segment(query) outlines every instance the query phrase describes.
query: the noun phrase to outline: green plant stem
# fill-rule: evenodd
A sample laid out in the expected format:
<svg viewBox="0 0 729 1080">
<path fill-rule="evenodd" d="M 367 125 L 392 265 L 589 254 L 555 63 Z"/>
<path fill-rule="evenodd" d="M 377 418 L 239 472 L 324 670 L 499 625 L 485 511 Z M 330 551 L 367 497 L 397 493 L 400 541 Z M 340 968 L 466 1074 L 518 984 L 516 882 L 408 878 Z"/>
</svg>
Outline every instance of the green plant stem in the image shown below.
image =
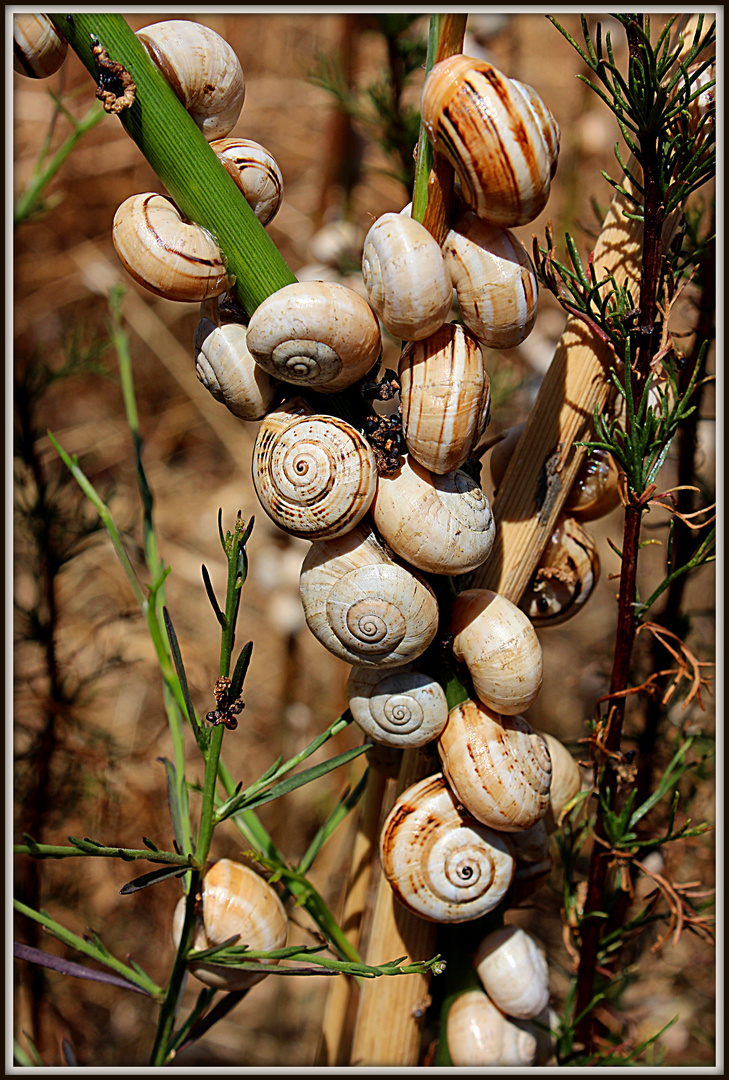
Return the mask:
<svg viewBox="0 0 729 1080">
<path fill-rule="evenodd" d="M 121 847 L 96 846 L 92 849 L 84 849 L 74 846 L 39 844 L 18 844 L 13 847 L 14 854 L 24 854 L 37 858 L 100 857 L 116 857 L 126 861 L 146 860 L 152 862 L 189 867 L 189 857 L 185 855 L 161 850 L 141 849 L 129 849 Z"/>
</svg>

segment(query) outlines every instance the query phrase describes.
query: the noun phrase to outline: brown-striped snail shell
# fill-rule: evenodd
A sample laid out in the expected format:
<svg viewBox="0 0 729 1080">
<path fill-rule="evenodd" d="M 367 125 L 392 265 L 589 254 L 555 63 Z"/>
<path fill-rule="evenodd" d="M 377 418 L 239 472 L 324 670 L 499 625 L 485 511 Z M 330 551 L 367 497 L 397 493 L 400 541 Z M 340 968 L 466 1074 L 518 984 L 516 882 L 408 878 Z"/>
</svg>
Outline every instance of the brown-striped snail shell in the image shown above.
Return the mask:
<svg viewBox="0 0 729 1080">
<path fill-rule="evenodd" d="M 269 225 L 278 211 L 283 197 L 283 179 L 280 168 L 271 154 L 260 144 L 252 140 L 240 138 L 215 139 L 210 145 L 245 197 L 248 203 L 263 226 Z"/>
<path fill-rule="evenodd" d="M 440 773 L 417 782 L 399 796 L 385 822 L 380 839 L 380 852 L 383 871 L 398 900 L 417 915 L 433 922 L 461 922 L 475 919 L 493 909 L 505 896 L 512 878 L 514 866 L 511 843 L 506 836 L 481 824 L 459 806 Z"/>
<path fill-rule="evenodd" d="M 534 939 L 522 929 L 514 926 L 504 926 L 493 931 L 482 940 L 474 956 L 473 963 L 485 991 L 493 1003 L 507 1016 L 523 1019 L 534 1018 L 547 1007 L 549 1000 L 549 974 L 546 958 Z"/>
<path fill-rule="evenodd" d="M 314 542 L 304 560 L 300 577 L 300 593 L 307 625 L 316 638 L 331 652 L 350 664 L 379 667 L 396 667 L 413 661 L 427 649 L 438 630 L 438 606 L 432 590 L 416 573 L 390 559 L 369 530 L 361 524 L 342 537 Z"/>
<path fill-rule="evenodd" d="M 442 246 L 444 261 L 456 291 L 462 320 L 483 345 L 495 349 L 509 349 L 519 344 L 531 333 L 537 314 L 538 284 L 533 264 L 526 250 L 513 233 L 481 219 L 471 211 L 462 215 L 447 235 Z"/>
<path fill-rule="evenodd" d="M 577 614 L 593 592 L 599 578 L 600 564 L 594 540 L 575 519 L 562 514 L 557 519 L 550 539 L 546 546 L 536 571 L 520 600 L 519 607 L 538 626 L 556 625 Z"/>
<path fill-rule="evenodd" d="M 407 343 L 399 360 L 403 433 L 410 453 L 415 460 L 434 473 L 445 474 L 457 469 L 465 462 L 489 423 L 490 417 L 490 382 L 479 343 L 471 332 L 458 323 L 447 323 L 423 341 Z"/>
<path fill-rule="evenodd" d="M 129 197 L 118 208 L 113 220 L 112 239 L 117 254 L 128 273 L 140 284 L 155 294 L 174 301 L 197 302 L 219 295 L 232 287 L 234 280 L 227 272 L 220 250 L 210 234 L 200 225 L 185 222 L 175 205 L 167 198 L 151 191 Z"/>
<path fill-rule="evenodd" d="M 220 945 L 237 935 L 239 939 L 231 944 L 237 946 L 247 945 L 253 951 L 273 951 L 285 946 L 288 929 L 288 917 L 276 892 L 264 879 L 247 866 L 227 859 L 221 859 L 212 866 L 203 879 L 202 900 L 202 914 L 195 926 L 193 948 L 199 951 Z M 267 975 L 204 961 L 191 961 L 190 968 L 195 977 L 208 986 L 228 991 L 245 989 L 261 981 Z M 177 946 L 182 936 L 186 899 L 182 897 L 176 907 L 173 918 L 173 940 Z"/>
<path fill-rule="evenodd" d="M 515 715 L 524 711 L 533 703 L 541 688 L 543 677 L 542 651 L 535 630 L 527 616 L 506 598 L 486 588 L 463 591 L 453 603 L 450 630 L 454 636 L 453 651 L 457 659 L 466 664 L 478 698 L 487 706 L 500 714 Z"/>
<path fill-rule="evenodd" d="M 537 1038 L 535 1033 L 524 1025 L 509 1020 L 481 989 L 473 989 L 465 992 L 455 999 L 448 1012 L 446 1035 L 450 1057 L 454 1066 L 495 1066 L 510 1067 L 529 1066 L 535 1064 L 537 1053 Z"/>
<path fill-rule="evenodd" d="M 443 575 L 456 575 L 474 570 L 487 559 L 493 546 L 495 527 L 489 503 L 477 482 L 464 471 L 458 470 L 441 475 L 430 472 L 412 458 L 406 458 L 398 472 L 391 476 L 380 476 L 371 510 L 371 514 L 379 533 L 391 549 L 408 563 L 423 571 Z"/>
<path fill-rule="evenodd" d="M 438 682 L 411 663 L 391 670 L 353 666 L 347 684 L 347 692 L 349 707 L 356 722 L 375 742 L 403 749 L 423 746 L 437 737 L 445 726 L 448 716 L 448 709 L 444 691 Z"/>
<path fill-rule="evenodd" d="M 552 778 L 550 786 L 550 808 L 544 822 L 553 829 L 559 822 L 565 808 L 575 797 L 581 789 L 581 777 L 579 767 L 577 763 L 570 752 L 559 739 L 548 733 L 542 733 L 547 744 L 552 762 Z"/>
<path fill-rule="evenodd" d="M 190 20 L 168 20 L 156 23 L 137 31 L 137 36 L 160 71 L 208 141 L 224 138 L 231 131 L 239 117 L 245 97 L 245 81 L 242 69 L 234 50 L 221 36 L 206 26 Z"/>
<path fill-rule="evenodd" d="M 550 817 L 551 801 L 545 816 L 532 827 L 522 832 L 510 834 L 515 854 L 515 873 L 509 895 L 508 906 L 517 907 L 545 883 L 551 871 L 552 861 L 549 844 L 549 837 L 546 824 Z M 550 798 L 552 788 L 550 783 Z"/>
<path fill-rule="evenodd" d="M 477 820 L 494 829 L 515 832 L 530 828 L 543 818 L 548 808 L 551 773 L 551 763 L 546 743 L 521 716 L 501 716 L 478 701 L 468 700 L 450 709 L 448 721 L 437 743 L 444 776 L 460 802 Z"/>
<path fill-rule="evenodd" d="M 44 14 L 19 13 L 13 16 L 13 67 L 16 72 L 31 78 L 46 78 L 55 73 L 61 66 L 67 54 L 68 42 L 57 30 L 50 18 Z"/>
<path fill-rule="evenodd" d="M 250 421 L 261 419 L 270 408 L 276 395 L 279 384 L 255 362 L 248 349 L 246 341 L 247 329 L 245 322 L 226 321 L 219 311 L 217 297 L 201 305 L 201 316 L 195 329 L 193 342 L 197 377 L 215 399 L 221 402 L 236 416 L 243 420 Z"/>
<path fill-rule="evenodd" d="M 377 482 L 377 469 L 373 451 L 366 439 L 351 425 L 335 416 L 314 414 L 301 399 L 295 398 L 270 413 L 262 420 L 252 453 L 252 472 L 254 487 L 263 509 L 279 527 L 297 537 L 313 540 L 338 537 L 351 530 L 367 513 L 375 493 Z"/>
<path fill-rule="evenodd" d="M 338 392 L 362 378 L 378 362 L 382 346 L 379 322 L 367 302 L 353 290 L 337 282 L 294 282 L 276 291 L 260 304 L 251 317 L 248 329 L 248 347 L 257 362 L 273 376 L 285 382 L 308 387 L 326 393 Z"/>
<path fill-rule="evenodd" d="M 410 217 L 395 213 L 385 213 L 373 224 L 365 238 L 362 261 L 363 278 L 370 302 L 379 315 L 385 328 L 395 337 L 408 341 L 420 340 L 430 335 L 445 322 L 451 307 L 453 291 L 450 279 L 444 265 L 440 246 L 424 226 Z"/>
<path fill-rule="evenodd" d="M 480 217 L 508 229 L 532 221 L 546 206 L 559 152 L 559 128 L 550 111 L 532 88 L 507 77 L 485 61 L 459 54 L 435 64 L 424 83 L 421 104 L 423 122 L 434 148 L 445 155 L 459 176 L 464 199 Z"/>
</svg>

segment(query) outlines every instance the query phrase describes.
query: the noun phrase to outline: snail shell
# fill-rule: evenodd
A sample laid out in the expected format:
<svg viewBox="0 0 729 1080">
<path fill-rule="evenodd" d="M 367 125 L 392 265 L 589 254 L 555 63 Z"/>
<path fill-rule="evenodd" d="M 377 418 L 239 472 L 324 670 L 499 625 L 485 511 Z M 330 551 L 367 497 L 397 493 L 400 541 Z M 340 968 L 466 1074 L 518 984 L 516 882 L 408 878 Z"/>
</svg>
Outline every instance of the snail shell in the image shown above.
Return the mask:
<svg viewBox="0 0 729 1080">
<path fill-rule="evenodd" d="M 442 475 L 431 473 L 412 458 L 406 458 L 396 475 L 379 477 L 371 514 L 379 533 L 391 549 L 408 563 L 423 571 L 443 575 L 456 575 L 474 570 L 486 560 L 493 546 L 495 527 L 490 506 L 477 482 L 465 472 L 458 470 Z"/>
<path fill-rule="evenodd" d="M 279 385 L 254 360 L 248 350 L 246 342 L 247 328 L 244 323 L 221 321 L 217 298 L 201 306 L 201 316 L 194 333 L 194 346 L 197 377 L 216 400 L 220 401 L 235 415 L 244 421 L 260 420 L 271 406 Z"/>
<path fill-rule="evenodd" d="M 442 61 L 433 67 L 424 84 L 421 103 L 423 123 L 433 146 L 451 162 L 460 180 L 464 199 L 481 218 L 506 228 L 523 225 L 533 220 L 546 206 L 559 152 L 559 128 L 550 111 L 533 88 L 507 77 L 485 61 L 459 54 Z"/>
<path fill-rule="evenodd" d="M 385 213 L 373 224 L 365 237 L 362 261 L 363 278 L 370 302 L 378 313 L 386 329 L 395 337 L 411 341 L 420 340 L 430 335 L 444 323 L 451 308 L 453 293 L 451 282 L 444 265 L 440 246 L 424 226 L 410 217 L 395 213 Z"/>
<path fill-rule="evenodd" d="M 378 320 L 366 301 L 353 290 L 337 282 L 309 281 L 292 283 L 278 290 L 262 302 L 251 317 L 248 330 L 248 348 L 255 359 L 269 374 L 286 382 L 333 393 L 348 387 L 365 375 L 379 361 L 382 345 Z"/>
<path fill-rule="evenodd" d="M 13 15 L 13 67 L 16 72 L 31 78 L 46 78 L 55 73 L 61 66 L 67 54 L 68 42 L 58 31 L 47 15 L 26 13 Z"/>
<path fill-rule="evenodd" d="M 450 630 L 454 634 L 453 649 L 455 657 L 467 665 L 478 698 L 487 706 L 500 714 L 515 715 L 524 711 L 533 703 L 541 688 L 543 677 L 542 651 L 534 628 L 526 615 L 506 598 L 486 589 L 473 589 L 462 592 L 453 603 Z"/>
<path fill-rule="evenodd" d="M 520 599 L 519 607 L 532 620 L 540 626 L 559 624 L 577 613 L 588 599 L 597 583 L 600 569 L 598 554 L 593 539 L 575 519 L 560 515 L 532 580 Z"/>
<path fill-rule="evenodd" d="M 283 179 L 279 166 L 271 154 L 261 145 L 253 140 L 229 138 L 212 141 L 210 145 L 243 194 L 262 225 L 266 226 L 271 222 L 278 211 L 283 197 Z"/>
<path fill-rule="evenodd" d="M 620 498 L 618 481 L 619 473 L 615 460 L 609 452 L 601 449 L 594 449 L 585 456 L 563 507 L 564 511 L 572 517 L 582 521 L 594 520 L 609 513 L 620 504 Z"/>
<path fill-rule="evenodd" d="M 380 838 L 380 852 L 383 870 L 398 900 L 417 915 L 433 922 L 461 922 L 475 919 L 493 909 L 505 896 L 512 878 L 514 866 L 511 844 L 505 834 L 496 832 L 481 824 L 458 806 L 442 775 L 438 773 L 414 784 L 399 796 L 385 822 Z"/>
<path fill-rule="evenodd" d="M 155 294 L 174 301 L 198 302 L 219 295 L 232 287 L 234 279 L 227 274 L 221 253 L 211 235 L 199 225 L 185 222 L 177 209 L 169 199 L 151 191 L 127 198 L 118 208 L 113 220 L 112 239 L 116 252 L 128 273 L 140 284 Z"/>
<path fill-rule="evenodd" d="M 546 958 L 534 939 L 522 929 L 512 926 L 504 926 L 487 935 L 482 941 L 475 953 L 473 963 L 485 991 L 493 1003 L 506 1015 L 521 1019 L 534 1018 L 547 1007 L 549 1000 L 549 976 Z"/>
<path fill-rule="evenodd" d="M 542 737 L 546 740 L 552 762 L 552 778 L 550 788 L 550 812 L 546 820 L 553 826 L 558 823 L 565 807 L 577 794 L 581 788 L 581 777 L 579 767 L 569 750 L 555 736 L 544 732 Z"/>
<path fill-rule="evenodd" d="M 221 859 L 214 864 L 204 877 L 202 896 L 202 918 L 196 925 L 193 944 L 195 951 L 221 944 L 238 934 L 236 945 L 247 945 L 254 951 L 272 951 L 285 946 L 288 929 L 288 918 L 276 892 L 266 881 L 248 867 L 227 859 Z M 266 973 L 258 974 L 208 962 L 192 962 L 190 966 L 191 972 L 202 982 L 217 989 L 234 990 L 245 989 L 261 981 Z M 183 896 L 176 907 L 173 919 L 173 940 L 178 946 L 182 933 L 186 900 Z"/>
<path fill-rule="evenodd" d="M 245 81 L 240 63 L 232 47 L 216 32 L 197 22 L 182 20 L 169 20 L 153 24 L 137 32 L 137 36 L 149 55 L 208 141 L 223 138 L 231 131 L 239 117 L 245 97 Z"/>
<path fill-rule="evenodd" d="M 479 702 L 469 699 L 450 710 L 447 723 L 438 740 L 438 749 L 444 775 L 460 802 L 476 819 L 494 829 L 515 832 L 530 828 L 545 815 L 548 807 L 551 775 L 551 762 L 545 740 L 520 716 L 500 716 Z"/>
<path fill-rule="evenodd" d="M 403 749 L 422 746 L 439 736 L 447 721 L 448 709 L 445 694 L 439 683 L 413 665 L 409 664 L 390 671 L 358 666 L 353 667 L 347 683 L 349 707 L 357 724 L 376 742 Z"/>
<path fill-rule="evenodd" d="M 533 328 L 537 313 L 538 284 L 533 264 L 526 250 L 513 233 L 482 220 L 471 212 L 466 212 L 448 233 L 442 246 L 444 261 L 457 294 L 462 320 L 483 345 L 496 349 L 506 349 L 514 347 L 523 341 Z"/>
<path fill-rule="evenodd" d="M 552 859 L 549 847 L 549 838 L 545 822 L 549 819 L 551 803 L 544 818 L 523 832 L 510 834 L 515 853 L 516 865 L 508 902 L 510 907 L 517 907 L 545 883 L 552 868 Z"/>
<path fill-rule="evenodd" d="M 447 323 L 423 341 L 408 343 L 403 350 L 399 362 L 403 431 L 410 455 L 424 467 L 437 474 L 451 473 L 465 462 L 489 423 L 490 417 L 490 382 L 479 343 L 470 331 L 457 323 Z"/>
<path fill-rule="evenodd" d="M 307 623 L 314 636 L 332 653 L 351 664 L 380 667 L 396 667 L 413 661 L 425 651 L 432 641 L 438 629 L 438 606 L 432 590 L 417 574 L 391 560 L 366 528 L 359 524 L 346 535 L 339 538 L 314 542 L 303 562 L 300 578 L 300 593 Z"/>
<path fill-rule="evenodd" d="M 367 513 L 375 493 L 377 482 L 377 471 L 374 453 L 365 438 L 347 422 L 334 416 L 313 414 L 300 399 L 293 399 L 293 406 L 290 402 L 270 413 L 261 423 L 252 453 L 252 471 L 254 487 L 264 510 L 279 527 L 297 537 L 313 540 L 341 536 L 353 528 Z"/>
<path fill-rule="evenodd" d="M 508 1020 L 483 990 L 475 989 L 463 993 L 454 1001 L 448 1013 L 446 1035 L 450 1057 L 454 1066 L 529 1066 L 534 1064 L 537 1056 L 537 1036 L 525 1027 Z"/>
</svg>

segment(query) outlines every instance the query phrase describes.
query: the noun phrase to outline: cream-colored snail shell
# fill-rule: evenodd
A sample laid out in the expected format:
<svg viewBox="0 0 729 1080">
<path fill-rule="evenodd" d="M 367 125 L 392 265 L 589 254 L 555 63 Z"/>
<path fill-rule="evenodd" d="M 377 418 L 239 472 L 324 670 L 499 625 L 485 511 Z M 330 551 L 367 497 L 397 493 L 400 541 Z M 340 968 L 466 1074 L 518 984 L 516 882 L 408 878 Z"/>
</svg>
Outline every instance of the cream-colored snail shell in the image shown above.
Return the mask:
<svg viewBox="0 0 729 1080">
<path fill-rule="evenodd" d="M 495 526 L 489 503 L 477 482 L 465 472 L 458 470 L 441 475 L 430 472 L 412 458 L 406 458 L 398 472 L 390 476 L 379 477 L 371 514 L 380 535 L 396 554 L 419 570 L 442 575 L 455 575 L 469 572 L 482 564 L 490 555 L 495 535 Z"/>
<path fill-rule="evenodd" d="M 495 349 L 509 349 L 519 344 L 531 333 L 537 314 L 538 285 L 534 266 L 526 250 L 513 233 L 484 221 L 471 212 L 466 212 L 449 231 L 442 246 L 444 260 L 457 294 L 461 316 L 465 324 L 485 346 Z"/>
<path fill-rule="evenodd" d="M 255 362 L 248 350 L 246 342 L 247 326 L 239 322 L 223 322 L 202 314 L 195 329 L 193 338 L 197 377 L 215 399 L 221 402 L 236 416 L 243 420 L 250 421 L 261 419 L 269 409 L 276 395 L 279 384 Z"/>
<path fill-rule="evenodd" d="M 303 562 L 300 578 L 300 593 L 306 621 L 313 634 L 330 652 L 351 664 L 379 667 L 396 667 L 413 661 L 424 652 L 431 643 L 438 629 L 438 605 L 432 590 L 416 573 L 396 563 L 387 556 L 368 529 L 359 524 L 345 536 L 313 543 Z"/>
<path fill-rule="evenodd" d="M 490 382 L 479 343 L 471 332 L 459 324 L 447 323 L 423 341 L 408 343 L 402 351 L 399 363 L 403 432 L 410 453 L 415 460 L 434 473 L 445 474 L 457 469 L 465 462 L 488 425 L 490 418 Z"/>
<path fill-rule="evenodd" d="M 512 878 L 514 865 L 511 843 L 506 836 L 481 824 L 459 806 L 440 773 L 417 782 L 399 796 L 385 822 L 380 838 L 380 853 L 383 871 L 398 900 L 421 918 L 436 922 L 463 922 L 478 918 L 495 907 L 505 896 Z"/>
<path fill-rule="evenodd" d="M 447 723 L 438 740 L 438 750 L 445 778 L 463 806 L 478 820 L 491 828 L 512 832 L 528 829 L 545 816 L 548 807 L 551 772 L 551 763 L 546 743 L 521 716 L 500 716 L 478 701 L 468 700 L 450 710 Z"/>
<path fill-rule="evenodd" d="M 67 54 L 68 42 L 57 30 L 50 18 L 44 14 L 19 13 L 13 16 L 13 67 L 16 72 L 31 78 L 46 78 L 55 73 L 61 66 Z"/>
<path fill-rule="evenodd" d="M 268 414 L 261 423 L 252 453 L 252 472 L 254 487 L 263 509 L 279 527 L 297 537 L 314 540 L 341 536 L 353 528 L 367 513 L 375 493 L 377 482 L 377 469 L 374 454 L 368 442 L 354 427 L 338 417 L 326 415 L 301 415 L 303 408 L 297 408 L 293 416 L 288 402 L 282 407 Z"/>
<path fill-rule="evenodd" d="M 193 948 L 200 951 L 218 945 L 237 935 L 236 946 L 245 945 L 256 951 L 272 951 L 285 946 L 288 929 L 288 916 L 274 889 L 254 871 L 242 864 L 222 858 L 214 864 L 204 877 L 202 896 L 202 918 L 195 926 Z M 193 962 L 190 968 L 195 977 L 208 986 L 229 991 L 247 988 L 261 981 L 266 974 L 239 970 L 211 962 Z M 176 906 L 173 918 L 173 940 L 178 946 L 182 933 L 186 900 L 183 896 Z"/>
<path fill-rule="evenodd" d="M 535 630 L 527 616 L 503 596 L 487 589 L 473 589 L 462 592 L 454 601 L 451 618 L 451 632 L 454 636 L 453 651 L 457 659 L 466 664 L 478 698 L 486 705 L 500 714 L 515 715 L 525 711 L 537 697 L 543 681 L 542 651 Z"/>
<path fill-rule="evenodd" d="M 546 824 L 550 818 L 551 802 L 544 818 L 523 832 L 510 834 L 515 854 L 515 873 L 509 895 L 508 906 L 516 907 L 546 883 L 552 867 L 552 859 L 549 846 L 549 837 Z"/>
<path fill-rule="evenodd" d="M 546 206 L 559 152 L 559 128 L 550 111 L 533 88 L 507 77 L 485 61 L 459 54 L 435 64 L 424 83 L 421 104 L 423 122 L 434 148 L 445 155 L 453 166 L 460 180 L 464 199 L 481 218 L 507 228 L 525 224 L 533 220 Z"/>
<path fill-rule="evenodd" d="M 215 31 L 197 22 L 185 20 L 169 20 L 153 24 L 137 32 L 137 36 L 160 71 L 208 141 L 224 138 L 231 131 L 239 117 L 245 97 L 245 80 L 240 63 L 232 47 Z"/>
<path fill-rule="evenodd" d="M 556 625 L 578 613 L 591 595 L 599 579 L 600 563 L 594 540 L 575 519 L 561 514 L 558 518 L 534 575 L 519 601 L 519 606 L 537 626 Z"/>
<path fill-rule="evenodd" d="M 490 933 L 483 939 L 474 956 L 473 964 L 489 998 L 507 1016 L 523 1019 L 535 1018 L 549 1003 L 549 974 L 546 958 L 534 939 L 522 929 L 514 926 L 504 926 Z"/>
<path fill-rule="evenodd" d="M 412 664 L 408 664 L 392 670 L 353 666 L 347 684 L 348 703 L 355 721 L 375 742 L 403 749 L 423 746 L 439 736 L 448 719 L 448 709 L 444 691 L 438 682 Z"/>
<path fill-rule="evenodd" d="M 507 1019 L 483 990 L 475 989 L 465 992 L 455 999 L 448 1012 L 446 1035 L 450 1058 L 454 1066 L 499 1066 L 510 1067 L 529 1066 L 535 1063 L 537 1052 L 537 1039 L 535 1033 Z"/>
<path fill-rule="evenodd" d="M 581 788 L 581 777 L 579 767 L 573 756 L 560 740 L 548 733 L 542 733 L 547 744 L 552 762 L 552 778 L 550 788 L 550 811 L 546 819 L 547 823 L 553 827 L 558 823 L 565 808 L 578 793 Z"/>
<path fill-rule="evenodd" d="M 248 347 L 255 359 L 269 374 L 286 382 L 329 393 L 337 392 L 350 386 L 372 369 L 380 357 L 382 345 L 379 323 L 368 303 L 350 288 L 337 282 L 308 281 L 292 283 L 278 290 L 261 303 L 251 317 L 248 330 Z"/>
<path fill-rule="evenodd" d="M 117 255 L 132 278 L 150 291 L 169 300 L 187 302 L 198 302 L 219 295 L 232 287 L 235 279 L 227 274 L 222 255 L 211 235 L 199 225 L 185 222 L 177 209 L 169 199 L 151 191 L 129 197 L 118 208 L 113 220 L 112 239 Z"/>
<path fill-rule="evenodd" d="M 283 196 L 283 179 L 280 168 L 271 154 L 260 144 L 252 140 L 240 138 L 227 138 L 212 141 L 210 145 L 245 197 L 248 203 L 263 226 L 268 225 L 279 210 Z"/>
<path fill-rule="evenodd" d="M 444 323 L 450 311 L 453 293 L 450 278 L 445 268 L 441 251 L 436 240 L 422 224 L 403 214 L 385 213 L 373 224 L 365 238 L 362 261 L 363 278 L 370 302 L 379 315 L 385 327 L 393 336 L 408 341 L 420 340 L 430 335 Z"/>
</svg>

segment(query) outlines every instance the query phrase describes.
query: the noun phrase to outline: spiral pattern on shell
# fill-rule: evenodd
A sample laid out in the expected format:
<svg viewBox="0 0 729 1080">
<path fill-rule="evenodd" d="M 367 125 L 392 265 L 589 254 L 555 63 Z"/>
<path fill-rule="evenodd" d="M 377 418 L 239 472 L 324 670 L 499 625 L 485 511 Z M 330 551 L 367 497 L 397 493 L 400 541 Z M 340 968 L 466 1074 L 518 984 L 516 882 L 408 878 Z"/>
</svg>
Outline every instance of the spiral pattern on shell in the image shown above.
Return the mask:
<svg viewBox="0 0 729 1080">
<path fill-rule="evenodd" d="M 196 326 L 193 340 L 194 344 L 197 377 L 215 399 L 221 402 L 235 415 L 243 420 L 249 421 L 261 419 L 271 406 L 278 390 L 278 382 L 256 364 L 247 347 L 246 340 L 246 326 L 238 322 L 218 323 L 203 315 Z"/>
<path fill-rule="evenodd" d="M 422 746 L 438 736 L 446 724 L 448 712 L 445 694 L 439 683 L 412 665 L 406 665 L 385 673 L 375 668 L 353 667 L 347 683 L 347 692 L 350 710 L 357 724 L 376 742 L 402 748 Z"/>
</svg>

